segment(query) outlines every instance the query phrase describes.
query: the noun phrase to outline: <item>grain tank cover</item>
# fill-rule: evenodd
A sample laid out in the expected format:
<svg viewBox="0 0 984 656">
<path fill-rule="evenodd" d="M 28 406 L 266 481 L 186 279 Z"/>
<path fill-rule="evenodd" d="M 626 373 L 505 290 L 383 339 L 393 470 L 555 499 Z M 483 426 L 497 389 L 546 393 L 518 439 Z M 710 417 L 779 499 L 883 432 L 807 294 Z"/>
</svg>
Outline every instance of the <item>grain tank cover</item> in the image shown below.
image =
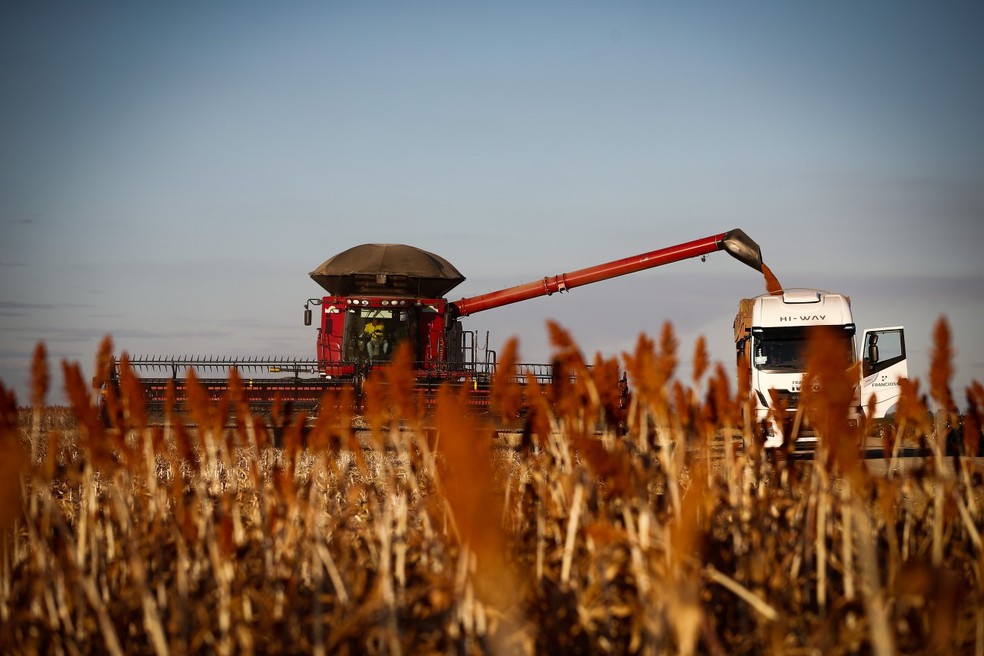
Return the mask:
<svg viewBox="0 0 984 656">
<path fill-rule="evenodd" d="M 415 247 L 401 244 L 365 244 L 348 249 L 330 258 L 310 273 L 311 277 L 329 293 L 342 296 L 360 294 L 408 296 L 416 296 L 428 298 L 440 298 L 466 279 L 457 269 L 442 257 Z"/>
</svg>

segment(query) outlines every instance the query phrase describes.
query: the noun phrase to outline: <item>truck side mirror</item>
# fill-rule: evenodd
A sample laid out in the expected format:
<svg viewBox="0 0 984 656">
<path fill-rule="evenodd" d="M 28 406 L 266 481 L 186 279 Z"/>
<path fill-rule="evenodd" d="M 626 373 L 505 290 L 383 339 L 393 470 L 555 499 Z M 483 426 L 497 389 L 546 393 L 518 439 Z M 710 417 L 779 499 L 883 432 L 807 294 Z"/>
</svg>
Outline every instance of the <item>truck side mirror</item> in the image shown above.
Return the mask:
<svg viewBox="0 0 984 656">
<path fill-rule="evenodd" d="M 868 335 L 866 345 L 866 352 L 863 359 L 862 368 L 862 374 L 865 378 L 876 371 L 879 357 L 879 349 L 877 344 L 878 338 L 877 334 L 872 333 Z"/>
<path fill-rule="evenodd" d="M 305 307 L 304 314 L 304 326 L 310 326 L 312 322 L 312 312 L 309 307 Z"/>
<path fill-rule="evenodd" d="M 878 339 L 877 334 L 871 334 L 869 338 L 868 349 L 868 360 L 872 366 L 879 361 L 879 350 L 877 345 Z"/>
</svg>

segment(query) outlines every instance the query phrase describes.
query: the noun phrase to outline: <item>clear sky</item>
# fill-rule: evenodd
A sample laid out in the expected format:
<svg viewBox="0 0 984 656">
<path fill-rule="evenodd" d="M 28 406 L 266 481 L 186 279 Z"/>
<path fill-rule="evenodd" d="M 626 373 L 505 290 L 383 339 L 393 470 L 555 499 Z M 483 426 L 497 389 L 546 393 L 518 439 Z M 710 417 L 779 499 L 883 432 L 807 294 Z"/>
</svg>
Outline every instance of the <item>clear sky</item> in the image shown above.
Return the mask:
<svg viewBox="0 0 984 656">
<path fill-rule="evenodd" d="M 0 378 L 26 403 L 29 360 L 36 342 L 45 341 L 55 366 L 63 358 L 82 362 L 88 373 L 103 334 L 132 354 L 314 355 L 314 329 L 302 326 L 303 303 L 322 291 L 306 274 L 335 253 L 366 242 L 409 243 L 447 257 L 466 277 L 453 299 L 739 228 L 759 242 L 766 260 L 785 286 L 825 288 L 851 295 L 859 327 L 906 325 L 911 374 L 926 383 L 932 327 L 940 315 L 949 318 L 957 351 L 955 393 L 984 373 L 984 4 L 977 2 L 832 2 L 176 2 L 170 3 L 4 2 L 0 14 Z M 672 320 L 687 357 L 698 334 L 707 337 L 712 357 L 732 366 L 732 324 L 738 299 L 764 292 L 762 276 L 720 253 L 467 318 L 465 327 L 490 332 L 493 347 L 515 333 L 529 362 L 547 356 L 545 319 L 559 319 L 590 354 L 617 355 Z"/>
</svg>

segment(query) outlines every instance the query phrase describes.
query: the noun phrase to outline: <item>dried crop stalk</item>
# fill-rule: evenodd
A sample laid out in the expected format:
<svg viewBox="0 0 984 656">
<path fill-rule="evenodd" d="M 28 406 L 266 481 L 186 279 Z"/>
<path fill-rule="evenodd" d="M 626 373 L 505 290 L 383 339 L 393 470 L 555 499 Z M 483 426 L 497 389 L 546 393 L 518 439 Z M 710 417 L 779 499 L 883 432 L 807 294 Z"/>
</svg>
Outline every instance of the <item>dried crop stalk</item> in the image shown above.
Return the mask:
<svg viewBox="0 0 984 656">
<path fill-rule="evenodd" d="M 821 467 L 817 466 L 813 468 L 814 474 L 814 491 L 818 498 L 817 507 L 816 554 L 817 580 L 817 595 L 818 605 L 822 613 L 826 610 L 827 598 L 827 544 L 826 540 L 827 534 L 828 496 L 825 470 Z"/>
<path fill-rule="evenodd" d="M 778 621 L 780 617 L 778 611 L 760 597 L 730 577 L 726 576 L 711 565 L 708 565 L 704 571 L 705 575 L 712 581 L 724 587 L 739 597 L 747 603 L 757 612 L 770 622 Z"/>
<path fill-rule="evenodd" d="M 97 615 L 98 624 L 105 643 L 106 652 L 113 656 L 123 656 L 123 651 L 111 619 L 97 591 L 93 580 L 89 577 L 84 577 L 82 581 L 82 588 L 89 604 Z"/>
<path fill-rule="evenodd" d="M 840 499 L 841 529 L 841 559 L 843 568 L 844 586 L 844 598 L 849 601 L 855 599 L 854 567 L 853 560 L 854 549 L 853 542 L 853 509 L 851 501 L 851 486 L 849 478 L 845 478 L 842 483 Z"/>
<path fill-rule="evenodd" d="M 571 565 L 573 560 L 574 545 L 579 521 L 584 490 L 582 482 L 578 482 L 575 487 L 568 518 L 567 530 L 562 560 L 561 574 L 560 578 L 563 585 L 569 585 Z"/>
<path fill-rule="evenodd" d="M 878 656 L 892 656 L 896 652 L 889 621 L 889 613 L 886 603 L 884 590 L 881 584 L 872 523 L 863 510 L 858 509 L 857 515 L 867 521 L 857 521 L 857 539 L 860 571 L 864 586 L 864 601 L 874 653 Z"/>
<path fill-rule="evenodd" d="M 546 493 L 546 485 L 544 477 L 540 476 L 536 478 L 537 490 L 536 515 L 536 546 L 535 567 L 536 579 L 538 584 L 542 581 L 544 574 L 544 562 L 546 547 L 545 535 L 546 529 L 545 505 Z"/>
<path fill-rule="evenodd" d="M 975 652 L 976 656 L 984 656 L 984 607 L 982 607 L 977 609 L 976 628 L 976 635 Z"/>
<path fill-rule="evenodd" d="M 935 567 L 940 567 L 943 562 L 943 534 L 944 524 L 943 511 L 945 499 L 944 496 L 944 486 L 940 480 L 933 487 L 933 514 L 932 537 L 932 562 Z"/>
</svg>

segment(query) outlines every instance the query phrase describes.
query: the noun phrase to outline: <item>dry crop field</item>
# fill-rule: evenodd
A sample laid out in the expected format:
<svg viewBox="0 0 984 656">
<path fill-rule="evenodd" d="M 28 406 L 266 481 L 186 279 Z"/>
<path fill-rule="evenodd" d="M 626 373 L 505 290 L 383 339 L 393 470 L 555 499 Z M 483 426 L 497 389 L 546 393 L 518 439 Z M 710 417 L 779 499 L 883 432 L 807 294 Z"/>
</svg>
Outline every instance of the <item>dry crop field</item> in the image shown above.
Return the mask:
<svg viewBox="0 0 984 656">
<path fill-rule="evenodd" d="M 960 409 L 949 388 L 951 351 L 948 327 L 938 324 L 928 391 L 908 382 L 896 425 L 881 434 L 888 454 L 903 436 L 937 454 L 919 466 L 873 475 L 858 455 L 863 431 L 846 421 L 853 376 L 825 358 L 822 340 L 811 348 L 809 375 L 823 378 L 823 392 L 803 396 L 803 411 L 821 436 L 815 459 L 794 460 L 786 449 L 764 451 L 760 429 L 748 421 L 747 381 L 734 381 L 708 362 L 702 340 L 694 346 L 694 378 L 676 379 L 677 343 L 668 324 L 657 341 L 641 336 L 634 352 L 588 367 L 567 332 L 550 325 L 556 358 L 580 373 L 575 381 L 539 391 L 504 383 L 493 389 L 494 416 L 515 418 L 524 392 L 531 403 L 510 446 L 497 438 L 488 418 L 469 413 L 455 390 L 442 390 L 435 412 L 425 414 L 414 396 L 408 361 L 397 362 L 368 383 L 365 415 L 353 418 L 350 398 L 327 396 L 316 418 L 251 415 L 235 385 L 219 404 L 193 398 L 188 414 L 149 423 L 132 373 L 123 372 L 119 393 L 111 391 L 101 409 L 78 365 L 63 364 L 70 408 L 44 410 L 48 373 L 43 347 L 35 354 L 33 406 L 19 409 L 10 393 L 0 388 L 0 532 L 0 644 L 5 653 L 108 654 L 258 653 L 725 654 L 984 653 L 981 468 L 973 458 L 944 455 L 943 434 L 953 450 L 978 453 L 984 388 L 974 383 Z M 619 407 L 619 368 L 629 373 L 633 394 L 627 408 Z M 517 351 L 511 342 L 500 361 L 508 371 Z M 112 353 L 107 339 L 97 359 L 97 373 Z"/>
</svg>

